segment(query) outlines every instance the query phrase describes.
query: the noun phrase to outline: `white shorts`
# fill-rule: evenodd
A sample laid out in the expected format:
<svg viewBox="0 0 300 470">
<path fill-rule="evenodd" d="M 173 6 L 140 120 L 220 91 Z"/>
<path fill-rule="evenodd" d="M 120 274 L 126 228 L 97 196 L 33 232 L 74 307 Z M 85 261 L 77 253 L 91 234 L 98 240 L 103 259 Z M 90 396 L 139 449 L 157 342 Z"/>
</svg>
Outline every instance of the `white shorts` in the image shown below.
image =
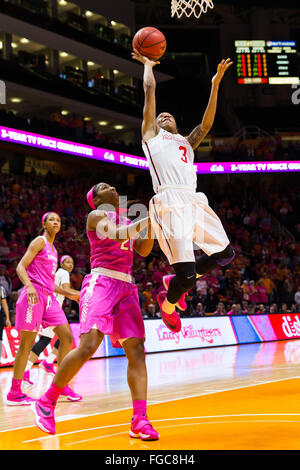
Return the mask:
<svg viewBox="0 0 300 470">
<path fill-rule="evenodd" d="M 151 199 L 149 207 L 151 222 L 161 249 L 166 256 L 170 264 L 181 262 L 195 262 L 194 250 L 201 249 L 209 256 L 215 253 L 223 251 L 230 243 L 219 217 L 215 213 L 209 206 L 207 196 L 203 193 L 197 193 L 187 187 L 176 187 L 172 186 L 164 189 L 162 187 L 157 194 Z"/>
</svg>

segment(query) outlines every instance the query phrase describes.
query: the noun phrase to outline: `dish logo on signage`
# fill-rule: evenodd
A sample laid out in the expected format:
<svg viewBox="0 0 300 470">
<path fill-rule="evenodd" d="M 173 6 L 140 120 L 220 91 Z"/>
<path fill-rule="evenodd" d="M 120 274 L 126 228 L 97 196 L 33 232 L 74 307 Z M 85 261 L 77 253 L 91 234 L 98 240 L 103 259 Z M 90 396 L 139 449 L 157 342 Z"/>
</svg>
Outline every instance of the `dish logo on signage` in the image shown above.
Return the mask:
<svg viewBox="0 0 300 470">
<path fill-rule="evenodd" d="M 273 328 L 275 335 L 277 339 L 285 339 L 300 338 L 300 323 L 299 314 L 294 314 L 273 314 L 269 315 L 269 319 Z"/>
<path fill-rule="evenodd" d="M 300 321 L 298 315 L 297 315 L 292 319 L 289 315 L 283 317 L 282 327 L 283 331 L 288 338 L 295 337 L 299 337 L 300 335 Z"/>
</svg>

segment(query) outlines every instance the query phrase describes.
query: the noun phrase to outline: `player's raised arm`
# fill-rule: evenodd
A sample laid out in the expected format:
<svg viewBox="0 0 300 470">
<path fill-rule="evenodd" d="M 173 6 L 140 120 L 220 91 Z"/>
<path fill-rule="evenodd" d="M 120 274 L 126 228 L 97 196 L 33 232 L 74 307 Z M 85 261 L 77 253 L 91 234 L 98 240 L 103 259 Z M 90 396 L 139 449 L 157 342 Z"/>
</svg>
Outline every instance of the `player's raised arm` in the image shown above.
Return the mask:
<svg viewBox="0 0 300 470">
<path fill-rule="evenodd" d="M 196 149 L 211 129 L 215 119 L 219 87 L 224 75 L 227 70 L 233 63 L 230 59 L 225 60 L 223 59 L 218 66 L 216 75 L 212 79 L 212 86 L 209 100 L 208 105 L 204 114 L 201 124 L 196 127 L 190 134 L 187 138 L 189 142 L 193 149 Z"/>
<path fill-rule="evenodd" d="M 161 62 L 151 60 L 146 57 L 141 55 L 135 48 L 133 53 L 132 51 L 132 58 L 144 64 L 144 68 L 143 83 L 145 99 L 144 102 L 143 114 L 142 133 L 142 137 L 144 141 L 146 141 L 156 136 L 159 132 L 159 128 L 156 122 L 156 95 L 155 97 L 156 83 L 155 78 L 153 72 L 153 67 Z"/>
</svg>

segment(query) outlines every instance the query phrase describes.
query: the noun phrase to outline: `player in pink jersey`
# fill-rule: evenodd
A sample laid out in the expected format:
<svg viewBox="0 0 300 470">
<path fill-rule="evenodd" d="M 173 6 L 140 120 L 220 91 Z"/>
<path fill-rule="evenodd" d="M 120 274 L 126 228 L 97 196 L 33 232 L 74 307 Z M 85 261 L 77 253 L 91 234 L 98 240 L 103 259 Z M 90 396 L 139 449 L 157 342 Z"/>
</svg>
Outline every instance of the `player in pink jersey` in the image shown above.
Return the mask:
<svg viewBox="0 0 300 470">
<path fill-rule="evenodd" d="M 72 348 L 73 337 L 66 317 L 54 295 L 54 292 L 64 295 L 74 300 L 79 300 L 80 292 L 72 289 L 64 289 L 55 285 L 54 278 L 57 266 L 57 252 L 54 245 L 55 236 L 60 231 L 61 223 L 59 215 L 53 212 L 45 213 L 42 219 L 44 233 L 33 240 L 16 268 L 17 273 L 24 286 L 17 301 L 15 327 L 20 330 L 20 345 L 15 359 L 13 376 L 11 388 L 6 401 L 7 405 L 28 405 L 34 400 L 22 392 L 21 386 L 28 357 L 40 327 L 55 326 L 54 330 L 61 342 L 59 352 L 58 362 L 60 363 L 63 358 Z M 63 392 L 65 396 L 78 400 L 82 398 L 66 386 Z"/>
<path fill-rule="evenodd" d="M 158 434 L 151 425 L 147 417 L 147 374 L 144 349 L 145 330 L 139 302 L 137 285 L 133 284 L 132 273 L 133 249 L 142 256 L 146 256 L 152 251 L 153 241 L 152 237 L 143 238 L 138 234 L 145 229 L 151 230 L 149 217 L 133 223 L 118 214 L 119 196 L 114 187 L 101 183 L 92 188 L 87 195 L 88 202 L 94 210 L 88 215 L 86 228 L 91 250 L 91 273 L 84 278 L 80 298 L 80 328 L 81 334 L 80 345 L 66 356 L 59 367 L 49 390 L 36 402 L 31 406 L 36 418 L 34 423 L 46 433 L 55 434 L 55 425 L 54 412 L 57 400 L 63 388 L 69 381 L 93 355 L 101 343 L 105 334 L 109 335 L 114 347 L 123 347 L 128 360 L 127 378 L 133 403 L 133 415 L 129 436 L 146 440 L 155 440 L 159 438 Z M 108 205 L 112 207 L 110 211 L 100 209 Z"/>
</svg>

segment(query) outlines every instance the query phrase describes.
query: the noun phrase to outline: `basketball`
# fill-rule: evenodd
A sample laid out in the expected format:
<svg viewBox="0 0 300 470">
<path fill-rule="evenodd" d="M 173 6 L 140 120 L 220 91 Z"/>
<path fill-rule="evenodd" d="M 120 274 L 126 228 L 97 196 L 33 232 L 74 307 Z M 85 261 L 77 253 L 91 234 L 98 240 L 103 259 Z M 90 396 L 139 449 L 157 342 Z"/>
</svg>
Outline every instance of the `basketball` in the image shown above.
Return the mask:
<svg viewBox="0 0 300 470">
<path fill-rule="evenodd" d="M 132 43 L 133 49 L 136 49 L 141 55 L 145 56 L 154 61 L 159 60 L 164 54 L 166 50 L 166 40 L 164 35 L 161 31 L 156 28 L 152 27 L 144 27 L 137 32 L 134 37 Z"/>
</svg>

